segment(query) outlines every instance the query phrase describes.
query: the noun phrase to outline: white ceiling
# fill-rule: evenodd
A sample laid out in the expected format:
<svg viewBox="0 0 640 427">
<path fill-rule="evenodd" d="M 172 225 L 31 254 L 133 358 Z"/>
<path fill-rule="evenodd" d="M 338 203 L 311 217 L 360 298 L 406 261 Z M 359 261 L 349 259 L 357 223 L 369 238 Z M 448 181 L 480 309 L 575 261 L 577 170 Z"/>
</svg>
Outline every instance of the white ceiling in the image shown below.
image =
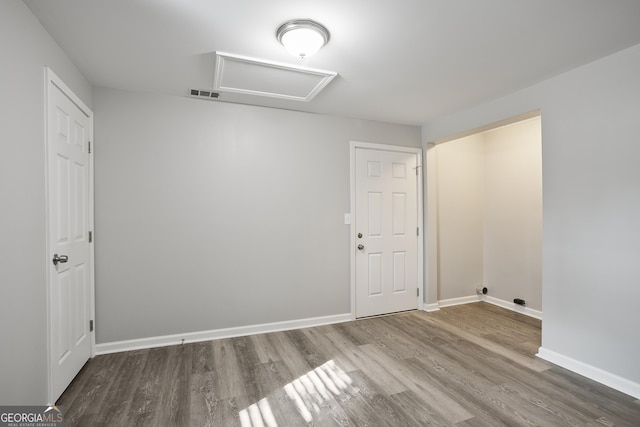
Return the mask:
<svg viewBox="0 0 640 427">
<path fill-rule="evenodd" d="M 501 96 L 625 48 L 640 43 L 640 0 L 225 0 L 25 0 L 26 4 L 94 86 L 185 96 L 190 88 L 213 89 L 215 50 L 224 52 L 338 72 L 338 76 L 310 103 L 224 93 L 219 99 L 357 118 L 418 125 L 440 116 Z M 275 31 L 284 21 L 297 18 L 317 20 L 331 32 L 331 41 L 313 57 L 302 60 L 290 55 L 276 40 Z"/>
</svg>

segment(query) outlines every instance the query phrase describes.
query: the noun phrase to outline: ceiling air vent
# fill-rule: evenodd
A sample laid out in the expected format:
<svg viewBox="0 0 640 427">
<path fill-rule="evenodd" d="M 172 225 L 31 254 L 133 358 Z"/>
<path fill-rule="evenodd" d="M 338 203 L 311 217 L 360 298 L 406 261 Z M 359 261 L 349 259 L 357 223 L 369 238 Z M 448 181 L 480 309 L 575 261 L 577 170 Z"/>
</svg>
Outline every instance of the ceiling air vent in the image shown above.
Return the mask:
<svg viewBox="0 0 640 427">
<path fill-rule="evenodd" d="M 190 89 L 190 96 L 195 97 L 201 99 L 216 99 L 218 98 L 220 94 L 218 92 L 214 92 L 209 90 Z"/>
</svg>

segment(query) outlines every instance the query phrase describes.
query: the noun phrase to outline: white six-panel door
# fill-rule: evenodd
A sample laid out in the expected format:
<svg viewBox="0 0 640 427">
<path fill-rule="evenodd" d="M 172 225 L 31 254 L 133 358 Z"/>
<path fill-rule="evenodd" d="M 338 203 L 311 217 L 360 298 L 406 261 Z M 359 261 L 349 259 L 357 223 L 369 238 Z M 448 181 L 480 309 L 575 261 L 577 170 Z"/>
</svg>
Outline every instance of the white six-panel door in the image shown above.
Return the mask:
<svg viewBox="0 0 640 427">
<path fill-rule="evenodd" d="M 92 304 L 89 231 L 90 215 L 90 193 L 89 142 L 92 126 L 91 111 L 71 100 L 67 87 L 49 70 L 47 74 L 47 142 L 48 172 L 48 215 L 49 321 L 50 393 L 53 404 L 91 356 L 90 320 Z"/>
<path fill-rule="evenodd" d="M 352 230 L 355 234 L 355 302 L 356 317 L 362 317 L 408 310 L 417 308 L 418 268 L 418 229 L 417 158 L 417 153 L 389 151 L 366 148 L 355 148 L 355 219 Z"/>
</svg>

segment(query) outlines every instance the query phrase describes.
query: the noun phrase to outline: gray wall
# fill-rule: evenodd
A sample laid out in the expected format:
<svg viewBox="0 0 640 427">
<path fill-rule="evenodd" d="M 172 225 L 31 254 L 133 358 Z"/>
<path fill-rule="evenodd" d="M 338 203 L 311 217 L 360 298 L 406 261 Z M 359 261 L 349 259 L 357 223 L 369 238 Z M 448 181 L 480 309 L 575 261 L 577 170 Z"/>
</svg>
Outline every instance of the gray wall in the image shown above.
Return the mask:
<svg viewBox="0 0 640 427">
<path fill-rule="evenodd" d="M 349 226 L 344 225 L 344 213 L 349 212 L 349 140 L 355 140 L 420 147 L 420 128 L 177 97 L 156 96 L 98 88 L 94 92 L 95 133 L 97 343 L 108 342 L 348 313 L 350 309 L 350 279 Z"/>
<path fill-rule="evenodd" d="M 640 295 L 640 199 L 640 81 L 640 45 L 633 47 L 492 102 L 423 125 L 423 140 L 433 141 L 541 108 L 542 116 L 543 243 L 543 348 L 638 383 L 640 379 L 640 342 L 637 331 L 640 326 L 640 311 L 637 306 Z"/>
<path fill-rule="evenodd" d="M 0 158 L 0 198 L 2 205 L 0 212 L 0 257 L 3 274 L 0 284 L 2 295 L 0 302 L 0 404 L 46 404 L 47 365 L 46 354 L 46 261 L 48 254 L 45 245 L 45 184 L 44 101 L 44 65 L 49 66 L 87 105 L 91 105 L 91 87 L 23 3 L 17 0 L 2 0 L 0 4 L 0 51 L 3 55 L 0 70 L 0 114 L 2 118 L 2 154 Z"/>
<path fill-rule="evenodd" d="M 483 258 L 484 154 L 483 135 L 477 134 L 435 146 L 437 173 L 434 178 L 437 184 L 438 262 L 438 301 L 477 295 L 475 289 L 483 283 Z"/>
</svg>

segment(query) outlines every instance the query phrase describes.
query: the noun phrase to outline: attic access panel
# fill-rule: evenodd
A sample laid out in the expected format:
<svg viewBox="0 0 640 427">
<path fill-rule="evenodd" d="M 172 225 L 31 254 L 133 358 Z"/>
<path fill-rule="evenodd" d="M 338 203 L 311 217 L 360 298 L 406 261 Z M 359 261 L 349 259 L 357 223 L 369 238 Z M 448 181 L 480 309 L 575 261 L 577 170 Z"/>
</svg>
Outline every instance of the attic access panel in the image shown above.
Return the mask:
<svg viewBox="0 0 640 427">
<path fill-rule="evenodd" d="M 214 91 L 231 92 L 290 100 L 309 102 L 338 74 L 335 72 L 290 65 L 220 52 L 216 52 L 216 61 L 214 85 Z"/>
</svg>

